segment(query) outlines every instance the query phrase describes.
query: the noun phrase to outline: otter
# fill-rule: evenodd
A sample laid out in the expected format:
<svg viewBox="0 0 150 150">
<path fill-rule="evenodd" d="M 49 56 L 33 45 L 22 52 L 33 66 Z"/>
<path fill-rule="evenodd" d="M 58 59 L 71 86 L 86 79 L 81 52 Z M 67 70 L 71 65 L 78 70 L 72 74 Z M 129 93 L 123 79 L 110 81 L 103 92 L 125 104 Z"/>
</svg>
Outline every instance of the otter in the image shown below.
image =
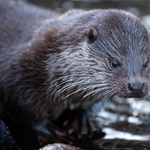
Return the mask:
<svg viewBox="0 0 150 150">
<path fill-rule="evenodd" d="M 69 110 L 78 116 L 73 119 L 66 118 L 64 124 L 67 128 L 68 133 L 76 132 L 78 135 L 87 134 L 98 128 L 93 124 L 89 116 L 89 112 L 93 105 L 100 101 L 114 97 L 128 98 L 133 97 L 138 98 L 147 97 L 150 90 L 150 65 L 149 61 L 150 43 L 150 36 L 148 28 L 134 15 L 123 10 L 112 9 L 104 10 L 99 9 L 91 10 L 70 10 L 63 15 L 18 1 L 0 0 L 0 73 L 0 117 L 4 119 L 11 119 L 42 132 L 50 133 L 54 123 L 61 115 L 65 110 Z"/>
</svg>

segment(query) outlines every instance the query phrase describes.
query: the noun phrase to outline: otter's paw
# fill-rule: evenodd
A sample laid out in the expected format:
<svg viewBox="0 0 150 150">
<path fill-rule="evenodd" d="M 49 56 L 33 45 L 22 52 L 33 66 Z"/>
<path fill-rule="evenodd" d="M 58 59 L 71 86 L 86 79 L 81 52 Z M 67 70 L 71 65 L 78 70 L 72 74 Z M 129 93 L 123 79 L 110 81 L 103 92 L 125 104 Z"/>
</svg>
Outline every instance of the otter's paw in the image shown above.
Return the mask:
<svg viewBox="0 0 150 150">
<path fill-rule="evenodd" d="M 69 137 L 69 136 L 66 135 L 65 131 L 61 129 L 52 123 L 53 122 L 48 121 L 50 122 L 46 122 L 41 125 L 40 125 L 35 128 L 38 133 L 38 139 L 41 145 L 44 145 L 50 143 L 57 143 L 61 142 L 66 143 L 70 143 L 71 145 L 71 141 Z"/>
<path fill-rule="evenodd" d="M 100 132 L 100 127 L 99 127 L 97 122 L 92 120 L 89 115 L 87 111 L 82 109 L 78 109 L 74 110 L 67 110 L 60 116 L 58 120 L 60 121 L 56 123 L 62 126 L 67 132 L 67 134 L 72 135 L 78 136 L 76 137 L 79 138 L 79 139 L 83 137 L 93 137 L 94 133 L 96 132 Z"/>
</svg>

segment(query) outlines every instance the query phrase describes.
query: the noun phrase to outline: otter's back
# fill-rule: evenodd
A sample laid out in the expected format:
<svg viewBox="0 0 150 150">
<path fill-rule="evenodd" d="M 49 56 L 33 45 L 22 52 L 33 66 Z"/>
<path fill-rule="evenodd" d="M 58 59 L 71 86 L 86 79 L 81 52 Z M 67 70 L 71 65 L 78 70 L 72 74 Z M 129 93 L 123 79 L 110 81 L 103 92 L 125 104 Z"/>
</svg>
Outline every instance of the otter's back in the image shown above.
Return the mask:
<svg viewBox="0 0 150 150">
<path fill-rule="evenodd" d="M 38 8 L 34 6 L 28 4 L 24 4 L 23 2 L 18 1 L 0 0 L 0 50 L 4 48 L 9 48 L 13 46 L 14 47 L 19 44 L 23 42 L 26 42 L 32 38 L 32 33 L 34 30 L 34 29 L 38 28 L 42 21 L 53 18 L 58 16 L 58 14 L 44 9 Z"/>
</svg>

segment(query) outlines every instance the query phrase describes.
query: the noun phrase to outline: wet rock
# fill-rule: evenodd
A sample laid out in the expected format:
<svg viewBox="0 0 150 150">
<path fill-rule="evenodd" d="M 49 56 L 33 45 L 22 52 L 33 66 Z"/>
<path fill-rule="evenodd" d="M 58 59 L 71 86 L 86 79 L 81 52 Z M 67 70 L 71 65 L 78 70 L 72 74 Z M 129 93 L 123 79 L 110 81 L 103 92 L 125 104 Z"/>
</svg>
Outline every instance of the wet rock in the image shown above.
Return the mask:
<svg viewBox="0 0 150 150">
<path fill-rule="evenodd" d="M 54 144 L 50 144 L 40 149 L 41 150 L 82 150 L 82 149 L 72 146 L 65 144 L 56 143 Z"/>
<path fill-rule="evenodd" d="M 20 150 L 17 145 L 12 136 L 8 128 L 0 118 L 0 150 Z"/>
</svg>

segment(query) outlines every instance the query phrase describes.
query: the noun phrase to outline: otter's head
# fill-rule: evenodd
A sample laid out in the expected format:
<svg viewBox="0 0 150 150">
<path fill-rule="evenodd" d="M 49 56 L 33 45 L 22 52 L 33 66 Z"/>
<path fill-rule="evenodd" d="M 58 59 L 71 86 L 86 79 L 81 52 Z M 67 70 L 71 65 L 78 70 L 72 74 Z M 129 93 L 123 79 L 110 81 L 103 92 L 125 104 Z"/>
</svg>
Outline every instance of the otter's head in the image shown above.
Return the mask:
<svg viewBox="0 0 150 150">
<path fill-rule="evenodd" d="M 104 93 L 111 96 L 116 95 L 120 97 L 128 98 L 133 97 L 138 98 L 146 96 L 150 90 L 150 38 L 148 29 L 143 25 L 139 19 L 127 12 L 119 10 L 105 10 L 93 17 L 93 20 L 97 20 L 88 28 L 86 36 L 87 36 L 86 49 L 88 49 L 89 57 L 87 61 L 91 64 L 89 68 L 92 70 L 95 77 L 96 82 L 94 81 L 97 86 L 93 91 L 92 94 L 98 93 Z"/>
<path fill-rule="evenodd" d="M 94 10 L 90 11 L 84 11 L 77 15 L 71 15 L 60 20 L 58 20 L 59 26 L 54 32 L 54 30 L 48 33 L 48 38 L 50 50 L 53 50 L 53 54 L 50 54 L 49 60 L 47 62 L 48 70 L 50 78 L 49 81 L 53 87 L 50 86 L 50 90 L 54 89 L 55 91 L 49 93 L 55 93 L 56 90 L 58 95 L 62 97 L 58 99 L 68 99 L 69 102 L 76 104 L 80 102 L 87 102 L 88 100 L 95 101 L 108 97 L 117 96 L 125 98 L 134 97 L 140 98 L 146 96 L 150 90 L 150 60 L 149 56 L 150 48 L 150 42 L 149 31 L 139 19 L 133 15 L 124 11 L 118 10 Z M 56 83 L 52 84 L 53 79 Z M 53 61 L 53 64 L 48 62 Z"/>
</svg>

